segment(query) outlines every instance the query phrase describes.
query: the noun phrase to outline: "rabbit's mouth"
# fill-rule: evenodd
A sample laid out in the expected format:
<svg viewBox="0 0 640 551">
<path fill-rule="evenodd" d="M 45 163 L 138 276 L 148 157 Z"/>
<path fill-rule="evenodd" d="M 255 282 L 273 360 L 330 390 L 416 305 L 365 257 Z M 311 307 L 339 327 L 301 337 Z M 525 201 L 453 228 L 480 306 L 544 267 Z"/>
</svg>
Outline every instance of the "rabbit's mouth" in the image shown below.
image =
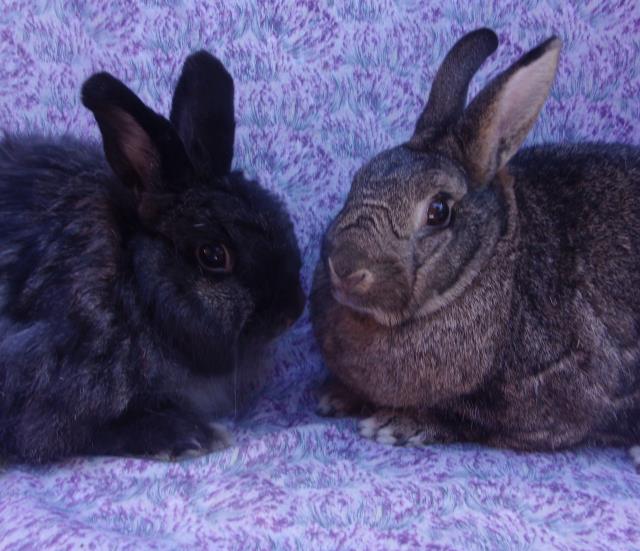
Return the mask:
<svg viewBox="0 0 640 551">
<path fill-rule="evenodd" d="M 341 275 L 334 266 L 331 258 L 329 257 L 326 264 L 331 296 L 339 304 L 356 312 L 370 316 L 382 325 L 389 326 L 397 325 L 406 319 L 405 306 L 409 300 L 403 287 L 397 281 L 403 277 L 402 272 L 391 268 L 395 263 L 391 262 L 385 263 L 385 269 L 377 271 L 361 268 L 346 275 Z"/>
<path fill-rule="evenodd" d="M 408 318 L 408 314 L 401 310 L 388 310 L 372 304 L 367 304 L 365 300 L 342 290 L 331 286 L 331 294 L 334 300 L 340 305 L 360 314 L 368 316 L 372 318 L 381 325 L 388 327 L 393 327 L 399 325 Z"/>
<path fill-rule="evenodd" d="M 293 326 L 300 317 L 302 310 L 298 313 L 282 312 L 272 317 L 264 316 L 254 313 L 246 322 L 242 329 L 240 336 L 241 340 L 247 342 L 264 343 L 265 345 L 279 337 Z"/>
<path fill-rule="evenodd" d="M 270 341 L 278 337 L 290 328 L 302 316 L 306 303 L 306 296 L 299 281 L 283 285 L 281 289 L 277 290 L 261 301 L 257 303 L 253 312 L 242 329 L 242 333 L 246 339 L 256 338 Z"/>
</svg>

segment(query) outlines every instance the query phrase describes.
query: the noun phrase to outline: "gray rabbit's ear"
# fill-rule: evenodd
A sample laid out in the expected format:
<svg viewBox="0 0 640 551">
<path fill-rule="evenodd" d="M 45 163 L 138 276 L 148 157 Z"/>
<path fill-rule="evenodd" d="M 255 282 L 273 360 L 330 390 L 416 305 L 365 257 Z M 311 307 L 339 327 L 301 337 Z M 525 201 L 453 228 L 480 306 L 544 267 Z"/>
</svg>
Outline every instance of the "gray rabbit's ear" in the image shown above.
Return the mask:
<svg viewBox="0 0 640 551">
<path fill-rule="evenodd" d="M 484 185 L 491 181 L 499 170 L 508 162 L 517 151 L 535 122 L 549 94 L 556 73 L 562 42 L 556 37 L 552 37 L 524 55 L 508 69 L 499 75 L 483 89 L 469 105 L 453 131 L 456 141 L 462 148 L 462 161 L 469 173 L 470 178 L 475 184 Z"/>
<path fill-rule="evenodd" d="M 496 50 L 498 43 L 498 38 L 492 30 L 485 28 L 481 28 L 467 34 L 454 45 L 448 53 L 437 72 L 433 82 L 427 104 L 417 122 L 413 136 L 409 142 L 409 146 L 416 149 L 423 149 L 431 142 L 447 131 L 462 115 L 466 104 L 468 89 L 470 81 L 484 61 Z"/>
</svg>

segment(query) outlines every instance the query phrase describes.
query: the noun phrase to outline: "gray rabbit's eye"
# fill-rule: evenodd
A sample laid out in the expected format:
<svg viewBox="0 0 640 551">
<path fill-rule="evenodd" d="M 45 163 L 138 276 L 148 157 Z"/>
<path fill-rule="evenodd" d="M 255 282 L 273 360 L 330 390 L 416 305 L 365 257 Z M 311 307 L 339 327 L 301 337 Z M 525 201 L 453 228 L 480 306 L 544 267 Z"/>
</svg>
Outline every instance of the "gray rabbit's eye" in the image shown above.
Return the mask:
<svg viewBox="0 0 640 551">
<path fill-rule="evenodd" d="M 202 267 L 208 271 L 216 273 L 228 273 L 232 271 L 233 265 L 233 259 L 226 246 L 221 243 L 216 243 L 212 244 L 204 244 L 198 247 L 196 253 L 198 261 Z"/>
<path fill-rule="evenodd" d="M 430 226 L 445 226 L 450 220 L 451 210 L 447 198 L 443 195 L 437 195 L 430 203 L 427 211 L 426 224 Z"/>
</svg>

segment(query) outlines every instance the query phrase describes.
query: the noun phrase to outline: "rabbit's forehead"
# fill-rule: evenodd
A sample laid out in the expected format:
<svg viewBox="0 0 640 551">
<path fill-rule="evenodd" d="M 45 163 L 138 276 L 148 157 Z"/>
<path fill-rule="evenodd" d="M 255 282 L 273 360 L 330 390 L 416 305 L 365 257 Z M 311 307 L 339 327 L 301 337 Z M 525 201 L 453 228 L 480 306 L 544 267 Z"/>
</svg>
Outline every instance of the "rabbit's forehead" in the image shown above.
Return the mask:
<svg viewBox="0 0 640 551">
<path fill-rule="evenodd" d="M 207 188 L 203 187 L 187 190 L 182 201 L 185 206 L 185 217 L 195 219 L 201 228 L 211 221 L 225 220 L 231 223 L 238 222 L 246 222 L 261 227 L 268 228 L 280 221 L 283 216 L 282 207 L 277 197 L 271 194 L 253 182 L 232 182 L 224 186 L 219 186 Z"/>
<path fill-rule="evenodd" d="M 398 200 L 413 202 L 427 198 L 437 193 L 445 192 L 457 198 L 461 197 L 467 192 L 468 186 L 463 172 L 451 160 L 436 153 L 426 153 L 416 152 L 402 146 L 385 151 L 378 155 L 360 169 L 353 178 L 352 197 L 374 196 L 380 199 L 385 198 L 391 201 Z"/>
</svg>

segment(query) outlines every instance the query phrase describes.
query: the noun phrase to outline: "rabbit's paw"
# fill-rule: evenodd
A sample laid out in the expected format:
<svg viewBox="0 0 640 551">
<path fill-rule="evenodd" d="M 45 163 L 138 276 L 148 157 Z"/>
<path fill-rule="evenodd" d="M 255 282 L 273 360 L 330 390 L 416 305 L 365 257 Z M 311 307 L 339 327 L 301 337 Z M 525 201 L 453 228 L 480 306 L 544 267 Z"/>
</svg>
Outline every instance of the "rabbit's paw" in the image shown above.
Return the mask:
<svg viewBox="0 0 640 551">
<path fill-rule="evenodd" d="M 167 448 L 152 456 L 159 460 L 182 460 L 196 458 L 217 451 L 227 448 L 231 445 L 231 437 L 224 427 L 215 423 L 198 425 L 198 427 L 194 426 L 192 430 L 186 431 L 172 442 L 168 442 Z"/>
<path fill-rule="evenodd" d="M 639 475 L 640 473 L 640 445 L 636 445 L 629 448 L 629 454 L 631 458 L 635 468 Z"/>
<path fill-rule="evenodd" d="M 93 454 L 106 455 L 148 457 L 160 460 L 179 460 L 197 457 L 228 447 L 232 441 L 224 427 L 214 423 L 209 423 L 198 417 L 177 409 L 159 412 L 148 411 L 138 415 L 131 415 L 96 434 L 91 450 Z"/>
<path fill-rule="evenodd" d="M 363 414 L 367 409 L 365 402 L 344 386 L 336 381 L 332 381 L 324 384 L 321 390 L 319 399 L 316 409 L 316 414 L 327 417 L 343 417 Z"/>
<path fill-rule="evenodd" d="M 316 408 L 316 411 L 319 415 L 329 417 L 344 417 L 350 415 L 352 409 L 352 405 L 348 398 L 339 393 L 335 393 L 330 391 L 321 395 Z"/>
<path fill-rule="evenodd" d="M 443 428 L 429 422 L 415 419 L 410 415 L 400 411 L 386 410 L 377 411 L 374 415 L 360 421 L 358 426 L 360 435 L 382 444 L 398 446 L 419 446 L 452 441 L 454 436 Z"/>
</svg>

